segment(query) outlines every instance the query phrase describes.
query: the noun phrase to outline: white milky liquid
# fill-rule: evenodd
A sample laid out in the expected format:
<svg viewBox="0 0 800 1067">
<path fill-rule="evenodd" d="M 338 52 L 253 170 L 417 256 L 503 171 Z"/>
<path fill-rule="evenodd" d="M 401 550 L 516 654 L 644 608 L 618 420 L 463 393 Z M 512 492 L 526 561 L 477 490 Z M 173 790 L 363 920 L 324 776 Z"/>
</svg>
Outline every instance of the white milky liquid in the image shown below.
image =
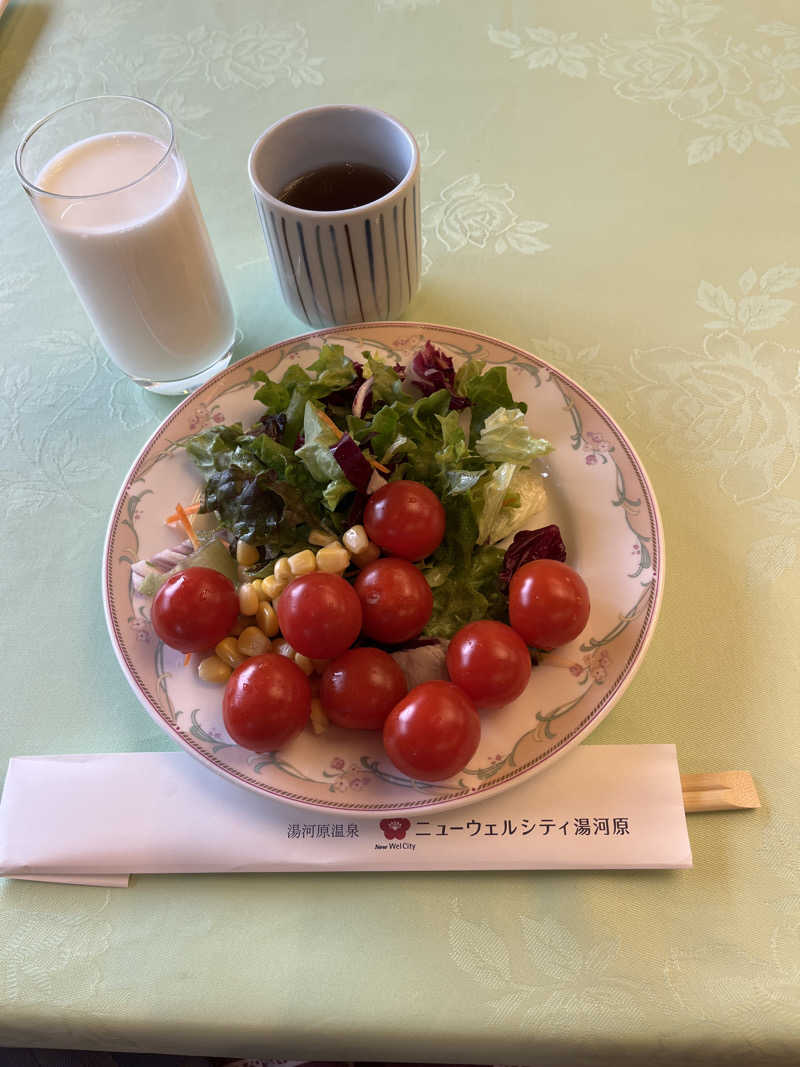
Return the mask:
<svg viewBox="0 0 800 1067">
<path fill-rule="evenodd" d="M 110 356 L 121 369 L 136 379 L 158 382 L 177 381 L 202 372 L 228 351 L 233 341 L 234 321 L 230 303 L 186 167 L 174 151 L 162 162 L 167 146 L 149 135 L 121 132 L 90 137 L 65 149 L 44 165 L 35 184 L 48 192 L 89 199 L 66 199 L 35 194 L 35 205 L 55 249 Z"/>
</svg>

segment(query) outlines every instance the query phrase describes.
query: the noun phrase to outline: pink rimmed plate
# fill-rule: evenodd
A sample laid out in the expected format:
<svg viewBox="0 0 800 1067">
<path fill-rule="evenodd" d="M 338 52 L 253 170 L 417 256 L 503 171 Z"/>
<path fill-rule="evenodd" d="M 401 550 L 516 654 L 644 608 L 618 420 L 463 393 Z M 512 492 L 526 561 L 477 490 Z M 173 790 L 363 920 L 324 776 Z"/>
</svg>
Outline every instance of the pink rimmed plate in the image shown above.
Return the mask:
<svg viewBox="0 0 800 1067">
<path fill-rule="evenodd" d="M 600 405 L 570 379 L 534 356 L 503 342 L 464 330 L 419 323 L 375 323 L 315 332 L 269 347 L 234 364 L 191 395 L 172 412 L 144 447 L 125 479 L 110 518 L 103 559 L 103 596 L 111 642 L 131 687 L 150 715 L 176 742 L 228 779 L 266 796 L 310 809 L 380 815 L 454 807 L 497 793 L 537 773 L 589 735 L 607 715 L 635 674 L 654 630 L 664 578 L 663 535 L 655 497 L 645 471 L 622 431 Z M 548 438 L 556 448 L 540 465 L 548 490 L 548 506 L 534 524 L 559 523 L 568 551 L 568 562 L 582 574 L 590 590 L 592 609 L 587 628 L 578 639 L 549 656 L 535 668 L 527 691 L 506 709 L 482 715 L 482 738 L 476 757 L 460 775 L 439 784 L 411 782 L 388 762 L 378 734 L 332 727 L 318 737 L 309 728 L 278 753 L 253 754 L 231 742 L 221 721 L 222 688 L 201 684 L 193 667 L 184 668 L 182 655 L 160 644 L 149 625 L 149 601 L 132 591 L 131 564 L 181 539 L 162 521 L 178 501 L 190 500 L 202 481 L 180 442 L 215 423 L 253 422 L 264 409 L 254 400 L 250 374 L 255 368 L 279 375 L 292 360 L 308 365 L 326 341 L 342 344 L 353 359 L 367 348 L 393 360 L 404 361 L 428 338 L 458 361 L 474 358 L 506 366 L 513 396 L 528 403 L 528 422 L 535 435 Z"/>
</svg>

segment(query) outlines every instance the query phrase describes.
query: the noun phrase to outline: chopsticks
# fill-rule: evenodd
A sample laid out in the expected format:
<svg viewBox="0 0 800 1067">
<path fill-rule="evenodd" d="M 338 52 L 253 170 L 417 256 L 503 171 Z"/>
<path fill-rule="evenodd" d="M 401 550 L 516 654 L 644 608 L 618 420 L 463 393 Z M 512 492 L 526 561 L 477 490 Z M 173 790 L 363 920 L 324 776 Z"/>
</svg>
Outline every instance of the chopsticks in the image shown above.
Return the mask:
<svg viewBox="0 0 800 1067">
<path fill-rule="evenodd" d="M 681 774 L 682 791 L 685 811 L 689 813 L 731 810 L 756 809 L 761 806 L 756 787 L 750 774 L 741 770 L 712 773 Z"/>
</svg>

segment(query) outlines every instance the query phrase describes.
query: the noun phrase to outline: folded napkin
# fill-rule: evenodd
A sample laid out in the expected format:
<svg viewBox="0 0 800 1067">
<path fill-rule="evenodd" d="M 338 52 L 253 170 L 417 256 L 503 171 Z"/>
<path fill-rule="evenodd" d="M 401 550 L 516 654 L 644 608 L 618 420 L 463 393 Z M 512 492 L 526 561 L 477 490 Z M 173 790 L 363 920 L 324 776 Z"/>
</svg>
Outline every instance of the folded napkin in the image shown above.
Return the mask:
<svg viewBox="0 0 800 1067">
<path fill-rule="evenodd" d="M 675 749 L 673 745 L 580 746 L 543 772 L 495 796 L 449 810 L 432 809 L 399 817 L 320 810 L 277 802 L 229 782 L 184 752 L 102 755 L 22 757 L 11 759 L 0 806 L 0 875 L 104 885 L 126 885 L 129 874 L 302 871 L 586 869 L 684 868 L 692 865 Z"/>
</svg>

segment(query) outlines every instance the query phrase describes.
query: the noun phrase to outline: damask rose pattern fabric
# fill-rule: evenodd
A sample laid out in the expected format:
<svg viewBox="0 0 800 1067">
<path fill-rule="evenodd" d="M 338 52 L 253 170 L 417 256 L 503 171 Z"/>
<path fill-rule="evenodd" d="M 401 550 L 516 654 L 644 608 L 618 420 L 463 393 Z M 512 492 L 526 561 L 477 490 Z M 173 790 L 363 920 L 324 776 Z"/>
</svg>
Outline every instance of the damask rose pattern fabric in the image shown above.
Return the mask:
<svg viewBox="0 0 800 1067">
<path fill-rule="evenodd" d="M 677 873 L 298 875 L 139 878 L 126 891 L 5 881 L 0 886 L 0 1046 L 259 1058 L 604 1065 L 786 1065 L 800 1062 L 800 833 L 797 679 L 800 614 L 800 262 L 797 193 L 800 153 L 800 13 L 782 0 L 614 0 L 606 4 L 367 0 L 358 3 L 74 0 L 49 5 L 12 2 L 0 19 L 0 219 L 0 486 L 4 514 L 2 645 L 6 673 L 0 775 L 11 755 L 164 749 L 171 741 L 146 717 L 118 668 L 106 634 L 98 586 L 107 517 L 132 461 L 175 402 L 147 394 L 119 375 L 95 337 L 14 176 L 13 154 L 25 129 L 62 103 L 100 93 L 127 93 L 153 100 L 172 115 L 237 313 L 237 357 L 304 331 L 283 304 L 264 249 L 245 169 L 249 146 L 271 122 L 304 106 L 350 101 L 381 107 L 407 123 L 419 141 L 422 165 L 422 285 L 395 347 L 409 354 L 427 342 L 432 322 L 475 330 L 534 352 L 595 396 L 627 433 L 652 479 L 666 531 L 667 581 L 661 617 L 643 666 L 591 743 L 675 742 L 682 771 L 748 769 L 763 796 L 759 812 L 690 817 L 694 870 Z M 588 647 L 554 667 L 593 693 L 619 669 L 611 649 Z M 570 460 L 588 477 L 603 479 L 615 459 L 602 432 L 577 435 Z M 324 765 L 338 796 L 363 795 L 372 773 L 337 752 Z M 646 544 L 632 537 L 626 551 L 633 582 L 644 572 Z M 199 402 L 191 414 L 197 431 L 219 424 L 220 410 Z M 572 502 L 554 488 L 568 546 Z"/>
</svg>

